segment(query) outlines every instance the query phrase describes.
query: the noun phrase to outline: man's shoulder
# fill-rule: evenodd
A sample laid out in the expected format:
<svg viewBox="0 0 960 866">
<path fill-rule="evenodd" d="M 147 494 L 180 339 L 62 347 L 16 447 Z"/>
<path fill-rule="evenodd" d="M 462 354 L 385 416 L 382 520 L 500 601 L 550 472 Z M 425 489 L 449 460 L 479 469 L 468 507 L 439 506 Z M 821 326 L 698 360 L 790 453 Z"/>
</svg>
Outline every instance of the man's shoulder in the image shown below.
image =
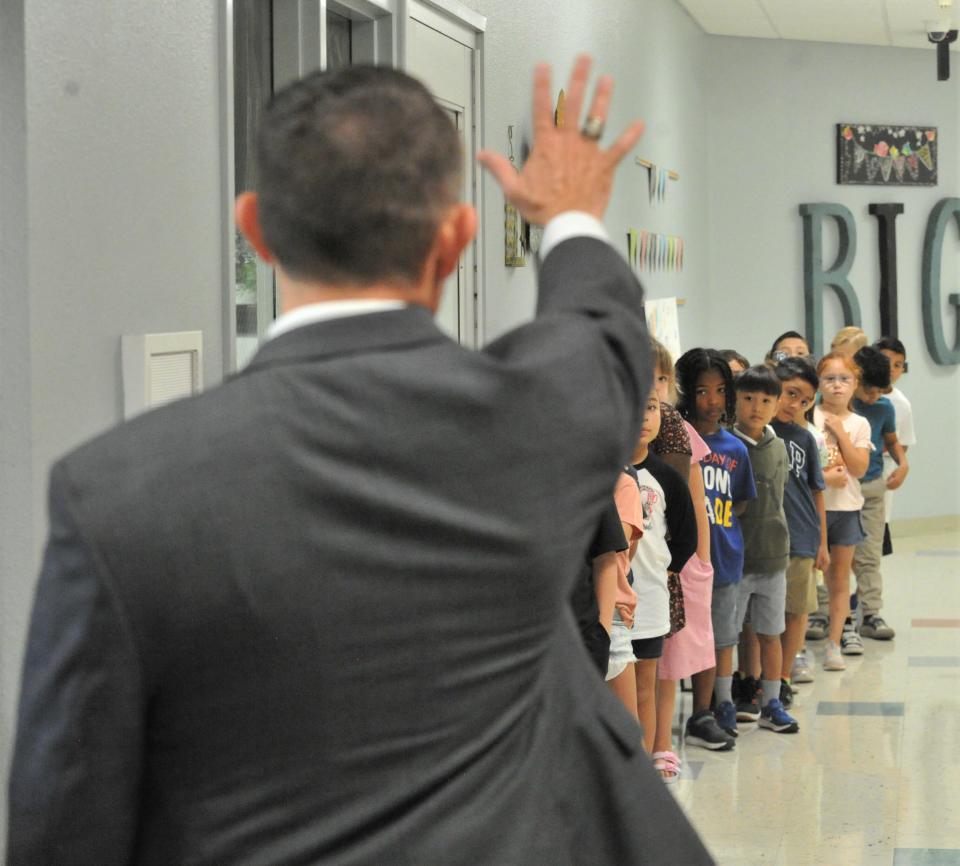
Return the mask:
<svg viewBox="0 0 960 866">
<path fill-rule="evenodd" d="M 57 464 L 76 486 L 97 489 L 116 496 L 122 495 L 125 489 L 132 494 L 149 479 L 157 479 L 171 472 L 174 467 L 181 467 L 185 477 L 190 477 L 191 467 L 209 463 L 212 454 L 224 460 L 242 428 L 246 428 L 253 407 L 241 398 L 242 384 L 234 378 L 199 395 L 174 402 L 125 421 L 83 443 L 60 459 Z"/>
</svg>

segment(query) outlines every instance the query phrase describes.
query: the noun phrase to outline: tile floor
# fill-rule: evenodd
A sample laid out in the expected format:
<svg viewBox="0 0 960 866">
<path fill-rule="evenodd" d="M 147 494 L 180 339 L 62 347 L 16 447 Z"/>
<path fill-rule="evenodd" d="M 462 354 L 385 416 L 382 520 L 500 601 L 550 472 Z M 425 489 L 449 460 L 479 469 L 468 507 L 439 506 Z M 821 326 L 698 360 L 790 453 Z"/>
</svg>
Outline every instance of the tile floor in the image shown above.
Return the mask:
<svg viewBox="0 0 960 866">
<path fill-rule="evenodd" d="M 800 733 L 782 736 L 743 722 L 735 751 L 715 754 L 694 747 L 680 752 L 688 766 L 672 788 L 721 866 L 960 866 L 960 585 L 960 539 L 953 533 L 894 539 L 895 554 L 884 558 L 885 618 L 898 632 L 893 642 L 866 640 L 863 657 L 846 657 L 846 672 L 822 671 L 823 641 L 809 645 L 818 662 L 815 683 L 800 686 L 791 712 L 800 722 Z M 690 714 L 690 695 L 684 693 L 680 708 L 681 722 Z"/>
</svg>

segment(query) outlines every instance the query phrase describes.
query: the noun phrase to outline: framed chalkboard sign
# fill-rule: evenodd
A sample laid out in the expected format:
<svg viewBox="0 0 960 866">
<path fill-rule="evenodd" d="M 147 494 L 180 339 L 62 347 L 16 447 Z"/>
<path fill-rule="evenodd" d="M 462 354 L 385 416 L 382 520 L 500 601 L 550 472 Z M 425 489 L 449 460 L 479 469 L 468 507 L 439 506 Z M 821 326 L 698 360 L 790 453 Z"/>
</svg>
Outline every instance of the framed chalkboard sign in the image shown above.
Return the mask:
<svg viewBox="0 0 960 866">
<path fill-rule="evenodd" d="M 893 186 L 937 186 L 938 151 L 937 128 L 933 126 L 894 126 L 842 123 L 837 125 L 837 183 L 842 184 Z"/>
</svg>

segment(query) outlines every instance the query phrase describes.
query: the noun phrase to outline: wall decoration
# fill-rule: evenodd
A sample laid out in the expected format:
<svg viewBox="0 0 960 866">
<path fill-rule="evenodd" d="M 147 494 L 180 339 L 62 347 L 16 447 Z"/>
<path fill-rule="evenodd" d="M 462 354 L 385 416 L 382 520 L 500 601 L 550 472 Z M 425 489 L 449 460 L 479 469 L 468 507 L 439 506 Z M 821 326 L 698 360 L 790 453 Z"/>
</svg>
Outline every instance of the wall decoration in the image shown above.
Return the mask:
<svg viewBox="0 0 960 866">
<path fill-rule="evenodd" d="M 678 312 L 679 301 L 674 297 L 655 299 L 645 299 L 644 304 L 644 311 L 649 332 L 668 349 L 674 359 L 679 358 L 682 353 L 679 331 Z"/>
<path fill-rule="evenodd" d="M 837 123 L 837 183 L 842 184 L 913 186 L 937 186 L 938 149 L 937 128 L 932 126 L 892 126 Z"/>
<path fill-rule="evenodd" d="M 684 240 L 679 237 L 649 232 L 645 230 L 630 229 L 627 234 L 628 259 L 634 270 L 653 272 L 679 272 L 683 270 L 685 250 Z"/>
<path fill-rule="evenodd" d="M 525 248 L 525 223 L 517 210 L 510 202 L 505 200 L 504 211 L 505 251 L 505 267 L 522 267 L 526 265 Z M 508 155 L 511 163 L 516 168 L 513 140 L 513 132 L 514 128 L 511 124 L 508 128 Z"/>
<path fill-rule="evenodd" d="M 650 161 L 637 156 L 635 163 L 648 170 L 648 193 L 650 202 L 658 201 L 663 202 L 666 196 L 667 180 L 679 181 L 680 177 L 678 172 L 660 167 Z"/>
</svg>

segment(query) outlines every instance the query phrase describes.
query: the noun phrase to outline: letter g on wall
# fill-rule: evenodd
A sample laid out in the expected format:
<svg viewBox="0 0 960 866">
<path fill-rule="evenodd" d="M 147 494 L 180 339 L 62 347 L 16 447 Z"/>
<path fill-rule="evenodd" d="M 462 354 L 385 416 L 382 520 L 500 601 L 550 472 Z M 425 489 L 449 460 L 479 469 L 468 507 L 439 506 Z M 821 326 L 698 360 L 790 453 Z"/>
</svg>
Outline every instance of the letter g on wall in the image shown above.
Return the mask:
<svg viewBox="0 0 960 866">
<path fill-rule="evenodd" d="M 947 301 L 955 310 L 955 329 L 952 349 L 944 337 L 944 315 L 941 291 L 941 268 L 943 247 L 948 224 L 953 216 L 960 233 L 960 198 L 947 198 L 941 200 L 933 209 L 928 220 L 924 241 L 922 264 L 922 314 L 925 340 L 931 356 L 937 364 L 947 366 L 960 364 L 960 294 L 954 292 L 948 296 Z"/>
</svg>

